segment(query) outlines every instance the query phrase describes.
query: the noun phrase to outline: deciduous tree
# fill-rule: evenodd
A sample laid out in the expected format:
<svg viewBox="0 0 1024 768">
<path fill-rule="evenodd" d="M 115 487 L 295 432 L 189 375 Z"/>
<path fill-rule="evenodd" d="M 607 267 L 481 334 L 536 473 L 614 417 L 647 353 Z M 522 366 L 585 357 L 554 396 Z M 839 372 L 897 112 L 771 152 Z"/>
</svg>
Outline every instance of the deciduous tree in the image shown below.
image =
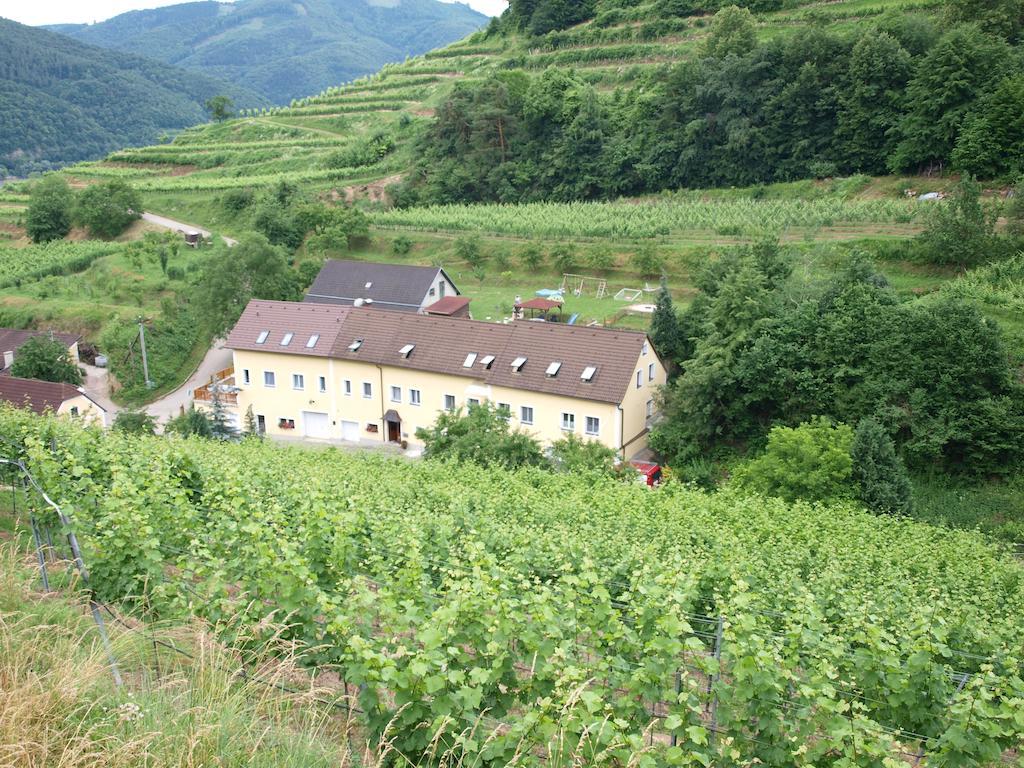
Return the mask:
<svg viewBox="0 0 1024 768">
<path fill-rule="evenodd" d="M 26 214 L 25 225 L 28 236 L 36 243 L 47 242 L 65 237 L 71 229 L 74 203 L 74 196 L 65 178 L 56 174 L 48 174 L 35 184 L 32 188 L 29 204 Z"/>
</svg>

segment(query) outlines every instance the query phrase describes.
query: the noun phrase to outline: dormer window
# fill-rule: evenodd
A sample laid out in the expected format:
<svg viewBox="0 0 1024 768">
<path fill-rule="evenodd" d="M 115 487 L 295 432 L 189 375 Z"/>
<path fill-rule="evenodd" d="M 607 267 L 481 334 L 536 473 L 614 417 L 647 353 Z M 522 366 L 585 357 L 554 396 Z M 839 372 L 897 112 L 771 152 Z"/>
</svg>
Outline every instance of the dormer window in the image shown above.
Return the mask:
<svg viewBox="0 0 1024 768">
<path fill-rule="evenodd" d="M 256 344 L 264 344 L 269 336 L 269 330 L 262 330 L 259 334 L 256 340 Z"/>
<path fill-rule="evenodd" d="M 587 366 L 583 371 L 581 375 L 581 380 L 584 382 L 591 382 L 596 374 L 597 368 L 596 366 Z"/>
<path fill-rule="evenodd" d="M 511 366 L 513 372 L 521 372 L 521 370 L 524 366 L 527 361 L 526 357 L 521 356 L 516 358 L 512 361 Z"/>
<path fill-rule="evenodd" d="M 463 368 L 471 368 L 475 362 L 477 357 L 477 353 L 469 353 L 466 357 L 463 364 Z"/>
<path fill-rule="evenodd" d="M 289 332 L 284 334 L 280 343 L 281 346 L 288 346 L 292 340 L 294 335 L 292 332 Z"/>
<path fill-rule="evenodd" d="M 407 344 L 400 349 L 400 355 L 404 358 L 408 358 L 415 347 L 415 344 Z"/>
<path fill-rule="evenodd" d="M 363 343 L 363 339 L 356 339 L 348 347 L 349 351 L 354 352 L 358 351 L 361 347 Z"/>
<path fill-rule="evenodd" d="M 487 369 L 490 369 L 495 359 L 495 355 L 485 355 L 480 361 L 483 366 Z"/>
<path fill-rule="evenodd" d="M 319 334 L 312 334 L 306 344 L 306 349 L 311 349 L 315 347 L 319 339 Z"/>
<path fill-rule="evenodd" d="M 546 376 L 551 378 L 556 377 L 558 373 L 562 364 L 561 362 L 557 361 L 551 363 L 546 370 Z"/>
</svg>

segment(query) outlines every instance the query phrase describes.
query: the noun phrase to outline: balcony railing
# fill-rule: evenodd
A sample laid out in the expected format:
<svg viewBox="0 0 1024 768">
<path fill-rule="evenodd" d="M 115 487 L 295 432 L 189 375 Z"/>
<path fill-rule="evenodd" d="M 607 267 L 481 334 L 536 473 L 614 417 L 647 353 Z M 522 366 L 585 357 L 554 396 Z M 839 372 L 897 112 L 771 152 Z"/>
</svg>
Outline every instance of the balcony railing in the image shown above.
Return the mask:
<svg viewBox="0 0 1024 768">
<path fill-rule="evenodd" d="M 196 388 L 193 392 L 193 399 L 198 402 L 213 403 L 213 388 L 217 387 L 217 394 L 223 406 L 238 406 L 238 397 L 235 388 L 235 379 L 233 366 L 214 373 L 210 383 Z"/>
</svg>

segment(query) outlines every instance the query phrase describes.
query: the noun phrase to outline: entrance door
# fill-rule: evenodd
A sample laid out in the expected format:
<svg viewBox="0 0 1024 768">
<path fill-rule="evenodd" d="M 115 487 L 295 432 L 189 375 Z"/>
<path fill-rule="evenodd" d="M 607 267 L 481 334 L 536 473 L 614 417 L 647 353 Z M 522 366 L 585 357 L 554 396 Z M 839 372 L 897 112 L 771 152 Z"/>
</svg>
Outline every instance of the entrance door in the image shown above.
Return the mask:
<svg viewBox="0 0 1024 768">
<path fill-rule="evenodd" d="M 329 419 L 327 413 L 303 411 L 302 416 L 305 436 L 310 438 L 325 439 L 329 438 Z"/>
<path fill-rule="evenodd" d="M 387 426 L 388 441 L 397 443 L 401 441 L 400 429 L 400 425 L 398 422 L 388 421 Z"/>
<path fill-rule="evenodd" d="M 342 439 L 347 441 L 358 442 L 359 438 L 359 423 L 354 421 L 341 421 L 342 433 Z"/>
</svg>

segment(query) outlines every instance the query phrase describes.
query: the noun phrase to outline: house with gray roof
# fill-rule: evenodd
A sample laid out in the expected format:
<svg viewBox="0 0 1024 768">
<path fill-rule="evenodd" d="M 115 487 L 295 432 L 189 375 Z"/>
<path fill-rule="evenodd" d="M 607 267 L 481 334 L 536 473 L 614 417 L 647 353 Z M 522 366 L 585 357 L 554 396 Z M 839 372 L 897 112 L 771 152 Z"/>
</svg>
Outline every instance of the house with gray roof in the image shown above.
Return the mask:
<svg viewBox="0 0 1024 768">
<path fill-rule="evenodd" d="M 306 302 L 347 306 L 367 306 L 406 312 L 420 313 L 441 300 L 461 294 L 444 268 L 428 267 L 333 259 L 325 263 L 305 297 Z"/>
</svg>

